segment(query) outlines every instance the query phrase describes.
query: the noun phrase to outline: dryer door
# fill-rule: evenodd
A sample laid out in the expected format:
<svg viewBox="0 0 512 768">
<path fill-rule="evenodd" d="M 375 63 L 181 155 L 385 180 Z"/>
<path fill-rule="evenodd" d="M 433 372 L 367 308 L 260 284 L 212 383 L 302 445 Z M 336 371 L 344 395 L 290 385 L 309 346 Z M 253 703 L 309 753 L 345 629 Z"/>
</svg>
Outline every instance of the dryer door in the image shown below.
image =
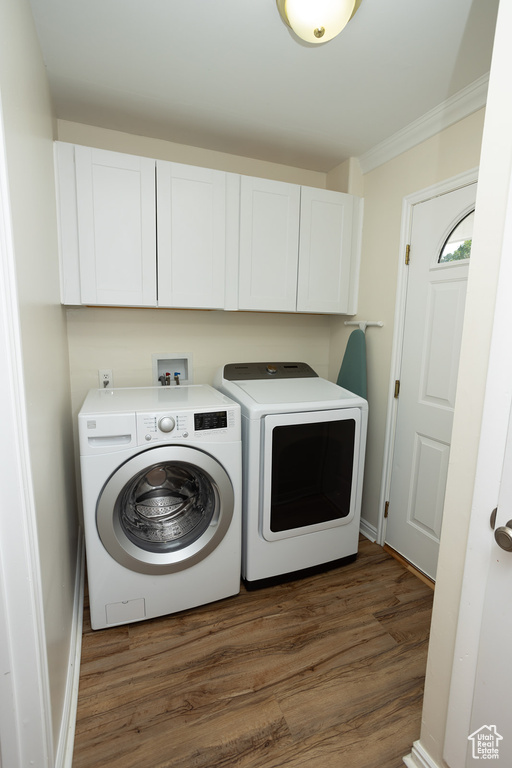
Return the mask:
<svg viewBox="0 0 512 768">
<path fill-rule="evenodd" d="M 206 557 L 216 548 L 225 535 L 231 523 L 234 507 L 234 495 L 231 482 L 223 467 L 213 458 L 200 450 L 181 446 L 160 446 L 143 452 L 125 462 L 108 479 L 98 500 L 96 514 L 98 533 L 105 548 L 116 561 L 130 570 L 151 574 L 176 572 L 190 567 Z"/>
<path fill-rule="evenodd" d="M 294 537 L 348 524 L 353 520 L 356 508 L 361 432 L 361 411 L 357 408 L 267 415 L 264 420 L 263 480 L 261 532 L 265 540 L 272 541 Z"/>
</svg>

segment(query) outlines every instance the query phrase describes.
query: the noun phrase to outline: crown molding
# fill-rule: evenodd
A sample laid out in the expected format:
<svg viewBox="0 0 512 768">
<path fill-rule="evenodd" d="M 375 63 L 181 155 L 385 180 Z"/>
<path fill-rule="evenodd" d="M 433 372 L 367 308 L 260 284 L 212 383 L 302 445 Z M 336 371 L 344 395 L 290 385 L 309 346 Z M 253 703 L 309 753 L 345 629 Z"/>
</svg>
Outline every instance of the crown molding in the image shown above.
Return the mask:
<svg viewBox="0 0 512 768">
<path fill-rule="evenodd" d="M 489 79 L 489 74 L 486 74 L 438 106 L 365 153 L 358 158 L 363 174 L 369 172 L 433 136 L 485 106 L 486 102 Z"/>
</svg>

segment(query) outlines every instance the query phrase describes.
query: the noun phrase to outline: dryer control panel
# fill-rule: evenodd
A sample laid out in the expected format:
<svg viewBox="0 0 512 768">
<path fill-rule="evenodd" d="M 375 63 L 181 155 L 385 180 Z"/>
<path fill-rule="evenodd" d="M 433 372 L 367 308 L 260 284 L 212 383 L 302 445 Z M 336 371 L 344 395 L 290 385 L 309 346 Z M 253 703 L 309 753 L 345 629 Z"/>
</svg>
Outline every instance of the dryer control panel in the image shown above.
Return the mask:
<svg viewBox="0 0 512 768">
<path fill-rule="evenodd" d="M 190 439 L 195 441 L 214 442 L 240 440 L 240 415 L 238 406 L 229 406 L 229 407 L 211 410 L 166 412 L 162 413 L 136 413 L 137 433 L 137 441 L 138 445 L 160 442 L 186 441 Z"/>
<path fill-rule="evenodd" d="M 307 378 L 318 377 L 317 373 L 306 363 L 302 362 L 286 362 L 268 363 L 264 362 L 262 363 L 233 363 L 225 365 L 223 371 L 224 379 L 228 381 L 244 381 L 278 379 Z"/>
</svg>

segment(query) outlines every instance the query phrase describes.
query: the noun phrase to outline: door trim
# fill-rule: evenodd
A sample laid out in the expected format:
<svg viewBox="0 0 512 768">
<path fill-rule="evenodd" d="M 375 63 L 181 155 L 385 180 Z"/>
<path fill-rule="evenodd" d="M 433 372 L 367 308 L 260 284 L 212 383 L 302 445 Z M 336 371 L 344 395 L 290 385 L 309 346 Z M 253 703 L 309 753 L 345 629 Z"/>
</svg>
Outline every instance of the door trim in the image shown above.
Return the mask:
<svg viewBox="0 0 512 768">
<path fill-rule="evenodd" d="M 382 546 L 385 540 L 387 521 L 384 516 L 385 504 L 389 498 L 394 452 L 394 446 L 398 405 L 398 401 L 395 397 L 395 383 L 400 377 L 405 320 L 408 274 L 404 256 L 406 247 L 410 240 L 414 206 L 440 196 L 477 182 L 479 169 L 477 167 L 418 191 L 403 198 L 399 249 L 398 256 L 399 265 L 398 270 L 392 352 L 389 382 L 384 451 L 377 533 L 377 543 Z"/>
<path fill-rule="evenodd" d="M 53 723 L 52 708 L 44 615 L 44 602 L 40 568 L 36 513 L 32 481 L 22 359 L 14 241 L 12 226 L 2 99 L 0 94 L 0 357 L 4 363 L 4 374 L 0 382 L 0 412 L 4 437 L 0 442 L 0 481 L 4 490 L 4 501 L 9 508 L 17 510 L 17 526 L 10 525 L 5 515 L 0 520 L 0 572 L 2 576 L 0 587 L 0 734 L 3 764 L 15 768 L 27 765 L 54 765 Z"/>
</svg>

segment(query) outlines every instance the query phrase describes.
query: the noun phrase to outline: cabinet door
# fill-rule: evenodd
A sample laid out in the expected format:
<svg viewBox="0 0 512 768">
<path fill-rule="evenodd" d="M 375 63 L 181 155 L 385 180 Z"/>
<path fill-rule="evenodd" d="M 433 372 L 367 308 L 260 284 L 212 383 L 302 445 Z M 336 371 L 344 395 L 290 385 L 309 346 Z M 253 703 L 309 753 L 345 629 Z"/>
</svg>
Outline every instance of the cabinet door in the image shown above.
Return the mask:
<svg viewBox="0 0 512 768">
<path fill-rule="evenodd" d="M 354 313 L 356 308 L 360 239 L 359 235 L 362 204 L 361 200 L 351 195 L 306 187 L 302 187 L 301 196 L 301 210 L 298 289 L 297 310 L 304 312 L 343 313 Z"/>
<path fill-rule="evenodd" d="M 296 311 L 296 306 L 299 220 L 300 187 L 296 185 L 250 177 L 241 177 L 240 219 L 239 308 L 251 310 L 284 311 Z"/>
<path fill-rule="evenodd" d="M 132 306 L 156 306 L 156 231 L 155 208 L 155 161 L 145 158 L 77 146 L 75 152 L 81 299 L 84 304 Z"/>
<path fill-rule="evenodd" d="M 224 308 L 226 237 L 226 176 L 224 172 L 157 160 L 158 262 L 158 306 L 192 308 Z"/>
</svg>

